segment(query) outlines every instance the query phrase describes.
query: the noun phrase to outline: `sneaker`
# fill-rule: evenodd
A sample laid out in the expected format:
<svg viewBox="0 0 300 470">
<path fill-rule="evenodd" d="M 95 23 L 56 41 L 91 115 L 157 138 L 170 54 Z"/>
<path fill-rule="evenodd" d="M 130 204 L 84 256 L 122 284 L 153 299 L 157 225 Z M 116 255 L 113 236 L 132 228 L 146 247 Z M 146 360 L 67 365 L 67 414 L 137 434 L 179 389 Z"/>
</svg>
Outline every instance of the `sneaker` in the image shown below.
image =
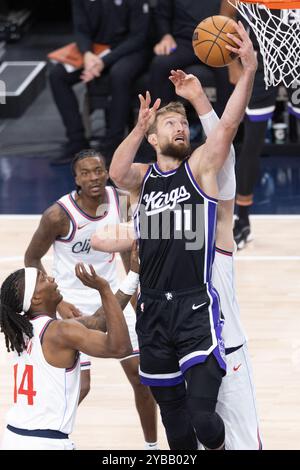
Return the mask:
<svg viewBox="0 0 300 470">
<path fill-rule="evenodd" d="M 237 248 L 239 250 L 244 248 L 246 244 L 246 243 L 250 242 L 253 238 L 252 237 L 251 231 L 249 223 L 245 223 L 242 219 L 237 218 L 234 223 L 233 233 L 235 242 L 236 242 Z"/>
</svg>

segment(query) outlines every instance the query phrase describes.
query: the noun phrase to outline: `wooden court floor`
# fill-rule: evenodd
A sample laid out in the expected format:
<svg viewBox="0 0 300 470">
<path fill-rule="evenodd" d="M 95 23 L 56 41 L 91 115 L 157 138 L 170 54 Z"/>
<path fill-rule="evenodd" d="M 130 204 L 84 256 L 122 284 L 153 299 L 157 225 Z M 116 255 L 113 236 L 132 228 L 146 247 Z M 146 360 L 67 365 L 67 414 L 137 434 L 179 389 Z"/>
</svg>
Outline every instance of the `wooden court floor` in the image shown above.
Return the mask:
<svg viewBox="0 0 300 470">
<path fill-rule="evenodd" d="M 300 216 L 257 216 L 252 218 L 254 240 L 241 252 L 236 256 L 236 270 L 237 288 L 243 322 L 247 330 L 256 386 L 258 406 L 261 425 L 261 432 L 265 449 L 300 449 L 300 249 Z M 94 359 L 92 369 L 92 391 L 79 408 L 73 437 L 78 449 L 143 449 L 143 439 L 134 405 L 132 391 L 117 360 Z M 11 272 L 22 267 L 24 251 L 38 222 L 38 216 L 0 216 L 0 283 Z M 1 334 L 0 345 L 0 438 L 5 425 L 5 414 L 12 400 L 12 372 Z M 168 449 L 162 426 L 159 423 L 159 449 Z M 46 268 L 51 269 L 51 253 L 45 259 Z M 120 265 L 119 274 L 122 278 L 123 273 Z"/>
</svg>

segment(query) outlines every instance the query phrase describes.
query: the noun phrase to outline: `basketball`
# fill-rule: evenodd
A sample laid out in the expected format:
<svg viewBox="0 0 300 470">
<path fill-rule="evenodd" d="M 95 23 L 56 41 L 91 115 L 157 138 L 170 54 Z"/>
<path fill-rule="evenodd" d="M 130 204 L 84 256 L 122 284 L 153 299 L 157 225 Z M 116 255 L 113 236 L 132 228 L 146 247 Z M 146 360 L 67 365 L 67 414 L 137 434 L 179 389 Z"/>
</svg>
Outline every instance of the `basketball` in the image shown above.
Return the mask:
<svg viewBox="0 0 300 470">
<path fill-rule="evenodd" d="M 225 16 L 219 15 L 217 16 L 212 16 L 205 19 L 199 23 L 194 32 L 192 41 L 195 55 L 203 62 L 208 65 L 214 67 L 221 67 L 226 65 L 233 61 L 238 56 L 224 47 L 228 45 L 233 47 L 237 47 L 237 44 L 226 35 L 229 33 L 239 37 L 234 27 L 235 21 Z"/>
</svg>

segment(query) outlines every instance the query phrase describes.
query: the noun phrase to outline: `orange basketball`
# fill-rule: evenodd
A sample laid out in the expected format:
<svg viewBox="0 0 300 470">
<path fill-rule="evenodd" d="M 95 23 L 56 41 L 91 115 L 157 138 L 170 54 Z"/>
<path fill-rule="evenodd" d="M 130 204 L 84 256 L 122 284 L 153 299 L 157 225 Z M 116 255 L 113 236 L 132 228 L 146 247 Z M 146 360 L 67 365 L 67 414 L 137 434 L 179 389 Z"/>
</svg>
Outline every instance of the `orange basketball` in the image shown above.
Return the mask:
<svg viewBox="0 0 300 470">
<path fill-rule="evenodd" d="M 227 33 L 230 33 L 238 37 L 239 37 L 234 27 L 235 21 L 225 16 L 218 15 L 209 17 L 200 22 L 196 28 L 193 35 L 193 46 L 195 55 L 203 62 L 208 65 L 214 67 L 221 67 L 226 65 L 233 61 L 238 56 L 225 48 L 226 45 L 230 45 L 234 47 L 238 47 L 236 43 L 227 36 Z"/>
</svg>

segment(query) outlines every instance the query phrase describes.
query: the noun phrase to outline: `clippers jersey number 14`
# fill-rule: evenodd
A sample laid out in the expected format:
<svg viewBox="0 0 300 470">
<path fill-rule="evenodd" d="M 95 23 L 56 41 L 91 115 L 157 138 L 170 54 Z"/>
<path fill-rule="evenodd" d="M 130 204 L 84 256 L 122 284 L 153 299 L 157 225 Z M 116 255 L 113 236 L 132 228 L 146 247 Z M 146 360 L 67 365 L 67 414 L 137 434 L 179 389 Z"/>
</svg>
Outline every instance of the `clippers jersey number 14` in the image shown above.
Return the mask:
<svg viewBox="0 0 300 470">
<path fill-rule="evenodd" d="M 24 370 L 19 388 L 17 383 L 18 371 L 18 364 L 14 364 L 14 403 L 18 402 L 17 401 L 18 395 L 27 395 L 27 405 L 33 405 L 33 398 L 36 394 L 33 383 L 33 365 L 26 365 Z"/>
</svg>

